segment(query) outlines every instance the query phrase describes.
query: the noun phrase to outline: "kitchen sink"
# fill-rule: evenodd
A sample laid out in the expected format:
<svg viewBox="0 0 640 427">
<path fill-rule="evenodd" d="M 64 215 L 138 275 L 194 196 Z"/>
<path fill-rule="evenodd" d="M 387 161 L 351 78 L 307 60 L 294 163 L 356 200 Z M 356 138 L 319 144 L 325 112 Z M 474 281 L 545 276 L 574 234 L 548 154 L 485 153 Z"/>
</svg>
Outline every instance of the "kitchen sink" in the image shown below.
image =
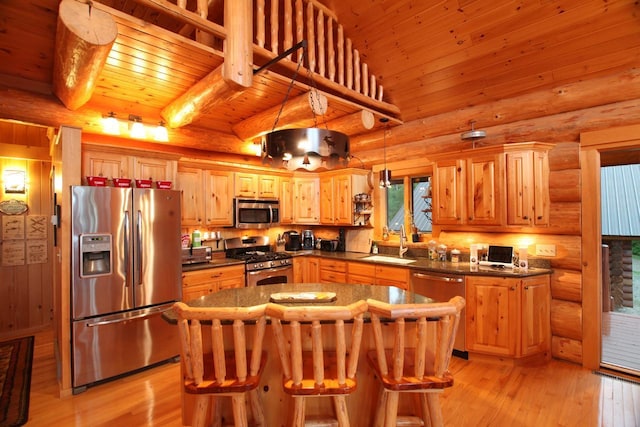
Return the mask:
<svg viewBox="0 0 640 427">
<path fill-rule="evenodd" d="M 377 262 L 383 262 L 399 264 L 407 264 L 415 262 L 415 260 L 408 259 L 388 256 L 380 255 L 373 255 L 362 258 L 362 260 Z"/>
</svg>

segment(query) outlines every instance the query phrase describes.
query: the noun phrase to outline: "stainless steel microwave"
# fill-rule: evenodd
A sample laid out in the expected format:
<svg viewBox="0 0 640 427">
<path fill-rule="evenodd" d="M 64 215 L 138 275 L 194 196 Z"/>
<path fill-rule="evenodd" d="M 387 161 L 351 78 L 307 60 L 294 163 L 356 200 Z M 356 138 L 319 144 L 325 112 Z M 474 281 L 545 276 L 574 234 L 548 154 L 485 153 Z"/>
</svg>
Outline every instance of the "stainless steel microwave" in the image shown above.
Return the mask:
<svg viewBox="0 0 640 427">
<path fill-rule="evenodd" d="M 272 226 L 276 226 L 280 224 L 280 209 L 279 200 L 275 199 L 248 199 L 234 198 L 235 214 L 235 228 L 245 228 L 249 229 L 256 228 L 268 228 Z"/>
</svg>

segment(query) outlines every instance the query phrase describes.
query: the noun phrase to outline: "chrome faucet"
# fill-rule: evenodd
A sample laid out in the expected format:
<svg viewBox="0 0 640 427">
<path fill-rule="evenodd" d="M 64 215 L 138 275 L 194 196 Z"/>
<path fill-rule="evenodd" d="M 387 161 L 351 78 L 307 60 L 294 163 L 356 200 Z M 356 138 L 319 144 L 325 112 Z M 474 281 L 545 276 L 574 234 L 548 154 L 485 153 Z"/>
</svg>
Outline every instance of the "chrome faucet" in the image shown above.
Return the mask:
<svg viewBox="0 0 640 427">
<path fill-rule="evenodd" d="M 401 259 L 408 250 L 406 246 L 407 238 L 405 229 L 404 225 L 401 225 L 400 232 L 400 236 L 399 257 L 400 255 Z"/>
</svg>

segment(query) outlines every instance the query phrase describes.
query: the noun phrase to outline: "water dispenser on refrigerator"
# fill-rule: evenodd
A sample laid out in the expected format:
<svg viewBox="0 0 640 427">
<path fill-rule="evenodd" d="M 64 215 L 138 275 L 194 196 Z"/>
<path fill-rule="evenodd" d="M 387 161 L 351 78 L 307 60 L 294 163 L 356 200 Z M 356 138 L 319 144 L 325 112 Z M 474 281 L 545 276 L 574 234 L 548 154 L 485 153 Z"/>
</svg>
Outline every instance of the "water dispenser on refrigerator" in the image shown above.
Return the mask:
<svg viewBox="0 0 640 427">
<path fill-rule="evenodd" d="M 80 277 L 94 277 L 112 274 L 112 238 L 111 234 L 84 234 L 80 236 L 80 250 L 81 256 L 80 273 Z"/>
</svg>

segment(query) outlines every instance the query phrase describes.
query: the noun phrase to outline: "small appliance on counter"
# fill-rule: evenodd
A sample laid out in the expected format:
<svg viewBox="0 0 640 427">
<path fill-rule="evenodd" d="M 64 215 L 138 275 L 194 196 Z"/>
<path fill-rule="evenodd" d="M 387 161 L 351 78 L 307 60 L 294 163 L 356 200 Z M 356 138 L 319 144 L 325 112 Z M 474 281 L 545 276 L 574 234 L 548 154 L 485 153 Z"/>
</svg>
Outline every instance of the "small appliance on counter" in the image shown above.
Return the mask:
<svg viewBox="0 0 640 427">
<path fill-rule="evenodd" d="M 338 252 L 339 250 L 339 240 L 337 239 L 322 239 L 320 248 L 322 251 L 331 252 Z"/>
<path fill-rule="evenodd" d="M 303 231 L 302 244 L 302 249 L 305 250 L 313 250 L 315 241 L 314 234 L 312 230 L 305 230 Z"/>
<path fill-rule="evenodd" d="M 212 248 L 208 246 L 198 246 L 200 247 L 186 248 L 182 248 L 181 258 L 183 266 L 184 265 L 202 263 L 206 263 L 212 260 Z"/>
<path fill-rule="evenodd" d="M 284 233 L 283 234 L 285 241 L 285 251 L 297 251 L 302 249 L 302 245 L 301 236 L 296 230 L 291 230 Z"/>
</svg>

